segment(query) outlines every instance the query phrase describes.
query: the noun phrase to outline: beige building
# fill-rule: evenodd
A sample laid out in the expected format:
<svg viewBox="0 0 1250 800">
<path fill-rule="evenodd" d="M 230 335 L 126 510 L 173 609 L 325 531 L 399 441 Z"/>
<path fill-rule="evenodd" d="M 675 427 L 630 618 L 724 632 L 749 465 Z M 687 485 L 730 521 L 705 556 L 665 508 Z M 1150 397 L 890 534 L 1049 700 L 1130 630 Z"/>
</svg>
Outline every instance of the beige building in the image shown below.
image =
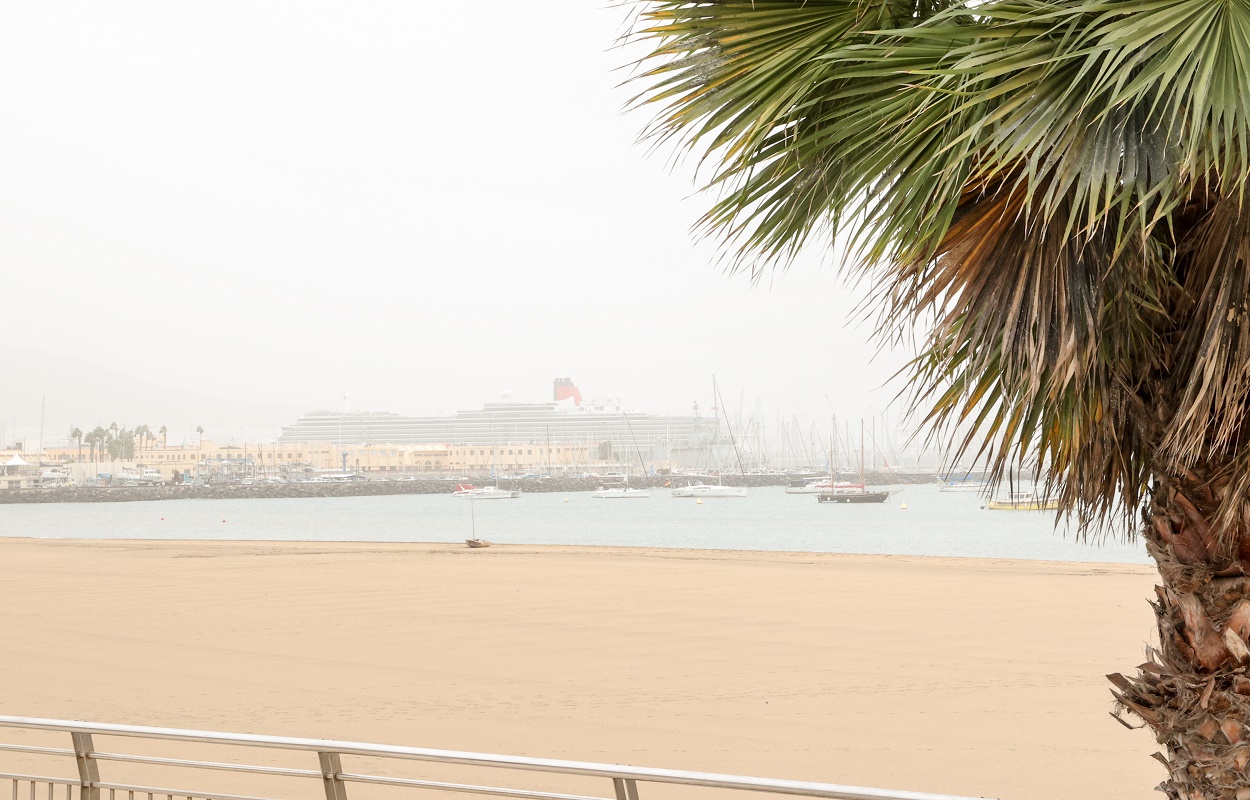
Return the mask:
<svg viewBox="0 0 1250 800">
<path fill-rule="evenodd" d="M 327 442 L 288 444 L 232 444 L 205 440 L 197 444 L 162 447 L 156 442 L 136 453 L 134 461 L 110 462 L 98 453 L 93 463 L 89 448 L 67 447 L 46 448 L 44 462 L 65 464 L 75 478 L 89 477 L 101 472 L 154 469 L 166 480 L 187 476 L 265 479 L 270 477 L 299 478 L 344 472 L 377 478 L 412 476 L 462 476 L 538 474 L 562 475 L 625 470 L 627 454 L 602 451 L 600 443 L 508 443 L 490 446 L 465 444 L 379 444 L 335 446 Z M 642 466 L 635 462 L 631 467 L 637 472 Z"/>
</svg>

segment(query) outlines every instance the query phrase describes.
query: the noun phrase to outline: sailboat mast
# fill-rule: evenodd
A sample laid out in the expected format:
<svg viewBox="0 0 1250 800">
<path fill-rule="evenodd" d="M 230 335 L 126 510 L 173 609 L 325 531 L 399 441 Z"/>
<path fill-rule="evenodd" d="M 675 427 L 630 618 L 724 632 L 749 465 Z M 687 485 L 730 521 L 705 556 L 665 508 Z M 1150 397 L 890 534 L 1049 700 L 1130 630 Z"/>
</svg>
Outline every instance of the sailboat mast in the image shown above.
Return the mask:
<svg viewBox="0 0 1250 800">
<path fill-rule="evenodd" d="M 860 476 L 860 480 L 861 484 L 866 484 L 864 468 L 864 421 L 861 417 L 861 431 Z"/>
<path fill-rule="evenodd" d="M 647 471 L 645 461 L 642 456 L 634 431 L 628 417 L 627 413 L 621 412 L 626 423 L 628 431 L 641 467 L 644 477 Z"/>
<path fill-rule="evenodd" d="M 727 413 L 716 386 L 715 376 L 713 376 L 714 392 L 714 399 L 721 407 L 722 416 L 724 416 L 735 455 L 741 474 L 745 476 L 745 470 L 742 463 L 741 458 Z"/>
<path fill-rule="evenodd" d="M 831 455 L 830 462 L 830 483 L 833 484 L 835 480 L 835 466 L 837 458 L 837 451 L 836 416 L 831 418 L 831 442 L 830 451 Z"/>
</svg>

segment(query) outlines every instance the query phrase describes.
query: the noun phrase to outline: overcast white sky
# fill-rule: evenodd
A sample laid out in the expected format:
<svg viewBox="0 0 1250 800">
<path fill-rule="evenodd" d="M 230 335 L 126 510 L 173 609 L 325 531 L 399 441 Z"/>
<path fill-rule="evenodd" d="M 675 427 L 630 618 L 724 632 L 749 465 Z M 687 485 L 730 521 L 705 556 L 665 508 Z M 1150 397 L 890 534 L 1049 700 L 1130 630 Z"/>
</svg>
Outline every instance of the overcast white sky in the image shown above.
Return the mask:
<svg viewBox="0 0 1250 800">
<path fill-rule="evenodd" d="M 117 366 L 156 383 L 230 397 L 328 407 L 341 405 L 427 414 L 477 406 L 507 388 L 520 400 L 546 400 L 553 376 L 570 376 L 589 394 L 622 395 L 631 407 L 676 413 L 709 399 L 711 374 L 717 373 L 729 405 L 763 403 L 767 413 L 827 416 L 826 396 L 848 418 L 883 408 L 894 390 L 875 390 L 902 362 L 891 354 L 873 364 L 867 326 L 843 326 L 856 300 L 817 251 L 769 286 L 726 277 L 715 265 L 715 247 L 694 242 L 688 231 L 709 199 L 694 195 L 691 175 L 635 142 L 646 116 L 620 111 L 631 91 L 618 88 L 629 53 L 612 49 L 627 12 L 593 0 L 557 0 L 542 5 L 496 1 L 434 5 L 408 2 L 10 3 L 0 6 L 0 255 L 4 341 Z"/>
</svg>

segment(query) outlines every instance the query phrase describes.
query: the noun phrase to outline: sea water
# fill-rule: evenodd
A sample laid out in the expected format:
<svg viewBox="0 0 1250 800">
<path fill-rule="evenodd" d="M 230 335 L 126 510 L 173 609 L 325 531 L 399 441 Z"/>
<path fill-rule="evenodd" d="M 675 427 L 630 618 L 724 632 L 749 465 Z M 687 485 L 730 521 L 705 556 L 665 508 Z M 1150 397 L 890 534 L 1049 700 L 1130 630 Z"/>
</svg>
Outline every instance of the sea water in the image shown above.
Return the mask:
<svg viewBox="0 0 1250 800">
<path fill-rule="evenodd" d="M 1114 539 L 1095 544 L 1080 541 L 1072 528 L 1056 523 L 1053 511 L 987 511 L 984 498 L 974 493 L 942 493 L 934 486 L 909 486 L 883 504 L 821 504 L 814 495 L 787 495 L 781 487 L 751 489 L 746 498 L 673 498 L 667 490 L 653 490 L 646 499 L 595 499 L 588 493 L 529 493 L 510 500 L 475 501 L 446 494 L 332 498 L 149 501 L 116 503 L 0 504 L 0 537 L 122 539 L 455 542 L 474 535 L 499 543 L 654 547 L 1000 558 L 1093 562 L 1150 563 L 1142 544 Z"/>
</svg>

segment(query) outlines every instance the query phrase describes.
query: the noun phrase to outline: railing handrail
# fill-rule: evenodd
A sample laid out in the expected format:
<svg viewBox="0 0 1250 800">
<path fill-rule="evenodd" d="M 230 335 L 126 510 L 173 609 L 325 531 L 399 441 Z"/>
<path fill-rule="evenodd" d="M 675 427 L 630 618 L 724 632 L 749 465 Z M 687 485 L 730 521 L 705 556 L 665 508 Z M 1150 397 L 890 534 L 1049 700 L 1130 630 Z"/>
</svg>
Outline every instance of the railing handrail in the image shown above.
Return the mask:
<svg viewBox="0 0 1250 800">
<path fill-rule="evenodd" d="M 0 727 L 62 731 L 72 733 L 242 746 L 380 757 L 632 780 L 846 800 L 975 800 L 970 797 L 900 790 L 891 790 L 846 785 L 612 764 L 356 742 L 350 741 L 235 733 L 0 715 Z"/>
</svg>

